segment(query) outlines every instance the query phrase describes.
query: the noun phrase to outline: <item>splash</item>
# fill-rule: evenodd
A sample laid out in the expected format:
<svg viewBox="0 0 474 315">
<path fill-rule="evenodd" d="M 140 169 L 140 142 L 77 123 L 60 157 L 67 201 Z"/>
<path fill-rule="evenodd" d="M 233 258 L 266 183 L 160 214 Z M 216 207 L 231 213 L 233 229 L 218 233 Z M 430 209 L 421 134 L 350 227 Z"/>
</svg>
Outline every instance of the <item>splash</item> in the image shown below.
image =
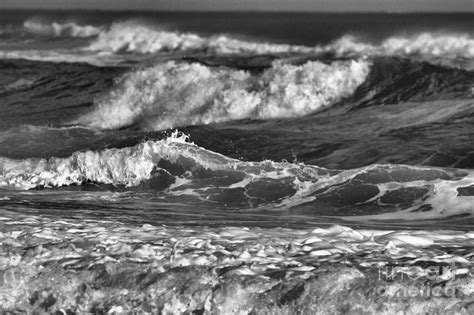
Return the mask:
<svg viewBox="0 0 474 315">
<path fill-rule="evenodd" d="M 241 119 L 267 119 L 302 116 L 331 105 L 354 93 L 355 89 L 364 82 L 369 73 L 370 63 L 365 61 L 350 61 L 348 62 L 335 62 L 329 65 L 318 62 L 309 62 L 301 66 L 297 66 L 276 62 L 271 68 L 256 76 L 244 71 L 222 68 L 212 68 L 196 63 L 191 64 L 170 62 L 152 67 L 131 72 L 121 78 L 114 89 L 96 101 L 95 110 L 79 118 L 71 123 L 86 125 L 93 128 L 112 129 L 138 124 L 147 129 L 159 130 L 181 126 L 209 124 Z"/>
</svg>

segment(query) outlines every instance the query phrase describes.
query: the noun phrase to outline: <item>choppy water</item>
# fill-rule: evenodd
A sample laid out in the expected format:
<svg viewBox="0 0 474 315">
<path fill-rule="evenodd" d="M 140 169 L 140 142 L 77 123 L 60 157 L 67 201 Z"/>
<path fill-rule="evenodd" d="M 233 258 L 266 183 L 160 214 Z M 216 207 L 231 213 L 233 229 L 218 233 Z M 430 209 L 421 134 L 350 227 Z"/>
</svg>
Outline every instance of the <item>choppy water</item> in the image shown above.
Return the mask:
<svg viewBox="0 0 474 315">
<path fill-rule="evenodd" d="M 156 245 L 156 228 L 163 224 L 169 227 L 158 232 L 165 239 L 176 237 L 183 228 L 189 231 L 184 240 L 163 243 L 163 250 L 137 254 L 145 262 L 167 260 L 182 245 L 185 253 L 196 244 L 190 239 L 211 239 L 212 230 L 229 243 L 241 233 L 250 233 L 244 244 L 256 247 L 253 240 L 268 234 L 291 255 L 302 254 L 305 266 L 320 265 L 321 257 L 337 254 L 333 261 L 341 261 L 356 251 L 352 245 L 371 240 L 369 231 L 407 236 L 393 246 L 421 247 L 428 254 L 441 238 L 446 256 L 466 266 L 472 265 L 471 231 L 474 223 L 474 71 L 474 41 L 472 14 L 445 15 L 337 14 L 172 14 L 67 12 L 0 12 L 0 202 L 3 242 L 25 256 L 30 247 L 54 240 L 54 248 L 69 244 L 83 249 L 80 259 L 74 255 L 47 251 L 48 261 L 71 255 L 69 267 L 94 258 L 93 251 L 101 246 L 109 248 L 102 254 L 123 264 L 129 250 L 106 247 L 111 244 L 131 244 L 114 233 L 105 233 L 99 242 L 77 245 L 74 236 L 51 236 L 72 226 L 91 232 L 116 224 L 137 234 L 140 244 Z M 308 233 L 316 227 L 333 231 L 333 223 L 360 234 L 323 240 L 345 250 L 322 255 L 289 244 L 291 233 Z M 46 293 L 44 302 L 31 302 L 29 308 L 59 309 L 59 293 Z M 263 242 L 263 254 L 250 251 L 246 275 L 257 273 L 252 257 L 272 253 Z M 212 266 L 212 253 L 197 253 L 203 257 L 201 265 Z M 3 268 L 26 265 L 24 259 L 14 265 L 11 255 Z M 31 269 L 26 268 L 25 284 L 32 281 Z M 32 264 L 44 266 L 46 260 L 38 258 Z M 280 256 L 272 262 L 285 269 Z M 22 298 L 13 296 L 9 301 L 15 305 Z M 364 266 L 363 261 L 348 259 L 357 266 Z M 336 233 L 315 232 L 319 237 Z M 85 297 L 90 312 L 93 303 Z M 48 305 L 49 295 L 56 301 Z M 395 263 L 386 257 L 380 261 Z"/>
</svg>

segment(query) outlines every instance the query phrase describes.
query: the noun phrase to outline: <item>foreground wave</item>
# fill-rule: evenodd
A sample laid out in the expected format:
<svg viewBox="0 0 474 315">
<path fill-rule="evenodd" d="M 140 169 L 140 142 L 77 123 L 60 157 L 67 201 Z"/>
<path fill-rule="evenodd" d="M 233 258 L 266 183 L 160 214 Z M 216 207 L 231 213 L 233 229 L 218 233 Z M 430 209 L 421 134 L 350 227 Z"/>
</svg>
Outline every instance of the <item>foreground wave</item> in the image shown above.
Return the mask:
<svg viewBox="0 0 474 315">
<path fill-rule="evenodd" d="M 117 189 L 137 189 L 164 194 L 171 200 L 177 199 L 212 207 L 226 207 L 238 209 L 292 209 L 320 215 L 344 217 L 358 215 L 348 219 L 403 219 L 408 220 L 431 219 L 456 216 L 471 216 L 474 211 L 474 175 L 471 171 L 399 165 L 371 165 L 363 168 L 341 171 L 331 170 L 309 165 L 270 161 L 256 162 L 245 162 L 228 158 L 222 155 L 206 150 L 186 141 L 186 137 L 175 135 L 160 141 L 147 141 L 136 146 L 120 149 L 108 149 L 97 152 L 77 152 L 68 158 L 14 160 L 5 158 L 0 159 L 1 174 L 0 183 L 4 189 L 19 188 L 24 189 L 94 184 L 111 185 Z"/>
</svg>

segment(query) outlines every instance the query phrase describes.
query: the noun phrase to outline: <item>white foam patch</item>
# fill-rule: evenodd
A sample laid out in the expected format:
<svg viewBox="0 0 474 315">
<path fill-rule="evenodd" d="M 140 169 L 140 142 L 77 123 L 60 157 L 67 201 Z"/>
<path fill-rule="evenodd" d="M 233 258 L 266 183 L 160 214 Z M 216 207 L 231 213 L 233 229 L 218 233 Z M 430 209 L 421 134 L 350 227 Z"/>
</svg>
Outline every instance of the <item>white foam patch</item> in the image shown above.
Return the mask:
<svg viewBox="0 0 474 315">
<path fill-rule="evenodd" d="M 66 23 L 62 23 L 52 22 L 53 23 L 44 22 L 33 19 L 24 22 L 23 27 L 28 31 L 32 33 L 41 35 L 50 36 L 59 36 L 80 37 L 84 38 L 98 35 L 103 29 L 102 27 L 98 27 L 89 25 L 79 25 L 73 22 Z"/>
<path fill-rule="evenodd" d="M 269 69 L 258 75 L 251 75 L 249 72 L 223 68 L 212 68 L 199 64 L 191 64 L 170 62 L 128 73 L 119 80 L 114 89 L 97 100 L 95 107 L 91 112 L 79 118 L 71 123 L 102 129 L 113 129 L 140 123 L 144 128 L 158 130 L 181 126 L 209 124 L 241 119 L 266 119 L 302 116 L 331 105 L 354 93 L 357 87 L 364 82 L 370 72 L 370 63 L 366 61 L 349 61 L 345 62 L 335 62 L 329 65 L 318 62 L 308 62 L 300 67 L 277 62 Z"/>
</svg>

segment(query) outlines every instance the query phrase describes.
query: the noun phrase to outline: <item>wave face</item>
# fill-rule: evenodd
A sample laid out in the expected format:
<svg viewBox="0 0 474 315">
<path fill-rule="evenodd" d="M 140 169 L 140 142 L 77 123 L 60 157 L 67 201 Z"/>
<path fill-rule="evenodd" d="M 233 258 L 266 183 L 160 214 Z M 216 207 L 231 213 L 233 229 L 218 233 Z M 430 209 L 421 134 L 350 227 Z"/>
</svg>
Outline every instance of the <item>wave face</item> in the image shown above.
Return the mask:
<svg viewBox="0 0 474 315">
<path fill-rule="evenodd" d="M 89 25 L 79 25 L 73 22 L 65 23 L 60 23 L 54 22 L 50 23 L 32 19 L 24 22 L 23 26 L 25 30 L 31 33 L 39 35 L 48 36 L 54 36 L 58 37 L 62 36 L 71 37 L 77 37 L 84 38 L 96 36 L 102 32 L 103 28 Z"/>
<path fill-rule="evenodd" d="M 245 162 L 228 158 L 188 142 L 186 137 L 175 134 L 165 140 L 144 142 L 132 147 L 95 151 L 77 152 L 66 158 L 35 159 L 15 160 L 2 158 L 0 162 L 0 185 L 4 188 L 14 188 L 27 189 L 43 187 L 58 187 L 91 183 L 121 187 L 140 187 L 145 190 L 162 191 L 169 199 L 188 200 L 195 204 L 203 204 L 208 207 L 224 205 L 241 209 L 259 208 L 288 209 L 323 215 L 345 217 L 351 220 L 380 219 L 403 219 L 407 220 L 430 219 L 472 214 L 474 174 L 468 171 L 397 165 L 373 165 L 357 169 L 338 171 L 308 165 L 267 161 L 259 162 Z"/>
<path fill-rule="evenodd" d="M 190 64 L 171 62 L 129 73 L 120 79 L 113 90 L 96 101 L 95 109 L 90 113 L 78 119 L 72 123 L 103 129 L 114 129 L 137 124 L 149 129 L 158 130 L 182 126 L 209 124 L 241 119 L 266 119 L 302 116 L 333 104 L 351 95 L 360 84 L 364 82 L 369 72 L 370 63 L 365 61 L 350 61 L 348 62 L 335 62 L 329 65 L 318 62 L 308 62 L 300 66 L 289 65 L 278 62 L 257 76 L 252 76 L 249 72 L 223 68 L 213 68 L 195 63 Z"/>
</svg>

